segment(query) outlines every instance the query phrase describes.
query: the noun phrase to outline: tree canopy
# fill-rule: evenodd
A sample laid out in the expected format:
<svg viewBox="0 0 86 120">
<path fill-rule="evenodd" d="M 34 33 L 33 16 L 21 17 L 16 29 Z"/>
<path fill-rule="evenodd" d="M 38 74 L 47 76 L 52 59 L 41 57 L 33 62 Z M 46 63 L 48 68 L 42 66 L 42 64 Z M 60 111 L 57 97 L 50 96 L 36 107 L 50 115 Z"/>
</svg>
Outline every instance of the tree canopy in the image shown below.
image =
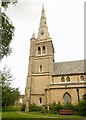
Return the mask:
<svg viewBox="0 0 86 120">
<path fill-rule="evenodd" d="M 13 80 L 13 76 L 11 74 L 10 69 L 7 69 L 6 65 L 2 71 L 0 71 L 0 93 L 2 97 L 2 99 L 0 96 L 0 106 L 2 103 L 2 107 L 3 106 L 13 105 L 18 98 L 19 98 L 19 93 L 20 95 L 18 88 L 12 88 L 11 85 L 11 81 Z M 1 35 L 0 42 L 0 59 L 1 61 L 4 56 L 8 57 L 6 56 L 10 55 L 11 51 L 10 44 L 14 35 L 14 29 L 15 29 L 12 23 L 9 18 L 5 13 L 6 12 L 2 12 L 0 18 L 0 31 Z M 8 0 L 8 2 L 5 1 L 7 0 L 2 0 L 1 6 L 0 8 L 2 7 L 6 9 L 7 9 L 7 8 L 10 3 L 14 3 L 13 4 L 17 2 L 16 0 Z"/>
<path fill-rule="evenodd" d="M 18 100 L 20 92 L 19 94 L 19 92 L 18 88 L 12 88 L 11 86 L 11 82 L 13 79 L 12 74 L 11 76 L 10 68 L 9 70 L 6 66 L 3 70 L 3 71 L 0 72 L 1 73 L 0 76 L 0 87 L 2 90 L 2 106 L 14 105 L 12 104 L 14 104 L 16 100 Z"/>
<path fill-rule="evenodd" d="M 14 26 L 13 26 L 11 21 L 10 20 L 6 15 L 5 13 L 2 13 L 2 24 L 1 28 L 2 32 L 2 36 L 1 49 L 1 58 L 0 58 L 1 60 L 4 56 L 8 56 L 11 52 L 10 44 L 12 40 L 12 38 L 14 35 Z"/>
<path fill-rule="evenodd" d="M 8 57 L 6 56 L 10 55 L 11 51 L 10 44 L 14 35 L 14 29 L 15 29 L 12 23 L 7 15 L 3 12 L 1 13 L 0 22 L 0 31 L 1 35 L 0 42 L 0 61 L 4 56 Z M 13 4 L 17 2 L 16 0 L 8 0 L 8 2 L 7 2 L 4 0 L 2 0 L 1 7 L 6 9 L 10 3 L 14 3 Z"/>
</svg>

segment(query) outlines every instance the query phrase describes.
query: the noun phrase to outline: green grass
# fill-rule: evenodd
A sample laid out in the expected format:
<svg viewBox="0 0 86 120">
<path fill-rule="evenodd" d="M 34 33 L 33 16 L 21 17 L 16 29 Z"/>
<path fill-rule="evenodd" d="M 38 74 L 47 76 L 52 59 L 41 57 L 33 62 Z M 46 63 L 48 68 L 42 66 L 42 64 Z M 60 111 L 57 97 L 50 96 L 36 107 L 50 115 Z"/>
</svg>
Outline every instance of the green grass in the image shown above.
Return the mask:
<svg viewBox="0 0 86 120">
<path fill-rule="evenodd" d="M 76 120 L 85 120 L 86 119 L 85 117 L 77 116 L 74 115 L 70 116 L 61 116 L 53 114 L 47 114 L 49 113 L 45 114 L 38 112 L 21 112 L 17 111 L 15 112 L 3 112 L 2 114 L 2 118 L 44 118 L 45 119 L 46 118 L 50 120 L 50 119 L 54 120 L 52 119 L 63 120 L 74 120 L 72 119 Z M 84 118 L 85 118 L 85 119 L 84 119 Z"/>
</svg>

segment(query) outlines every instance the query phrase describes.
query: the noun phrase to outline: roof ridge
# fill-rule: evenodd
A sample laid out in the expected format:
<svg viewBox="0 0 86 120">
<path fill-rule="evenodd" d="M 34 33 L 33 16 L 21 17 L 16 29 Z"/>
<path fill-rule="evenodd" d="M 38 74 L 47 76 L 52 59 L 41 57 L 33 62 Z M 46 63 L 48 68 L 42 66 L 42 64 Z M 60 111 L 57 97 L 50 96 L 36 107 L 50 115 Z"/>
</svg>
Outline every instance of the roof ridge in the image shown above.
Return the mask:
<svg viewBox="0 0 86 120">
<path fill-rule="evenodd" d="M 80 60 L 68 61 L 56 62 L 55 63 L 55 64 L 60 63 L 66 63 L 75 62 L 86 61 L 86 59 L 81 59 L 83 60 Z"/>
</svg>

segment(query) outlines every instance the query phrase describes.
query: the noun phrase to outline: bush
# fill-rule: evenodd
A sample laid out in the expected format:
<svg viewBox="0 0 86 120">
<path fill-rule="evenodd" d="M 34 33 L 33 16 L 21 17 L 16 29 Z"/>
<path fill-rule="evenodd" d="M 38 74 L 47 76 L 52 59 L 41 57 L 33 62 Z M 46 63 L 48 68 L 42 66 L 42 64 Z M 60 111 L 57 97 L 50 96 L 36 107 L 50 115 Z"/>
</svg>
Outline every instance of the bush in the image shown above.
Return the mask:
<svg viewBox="0 0 86 120">
<path fill-rule="evenodd" d="M 57 114 L 59 110 L 61 110 L 63 108 L 61 104 L 60 103 L 59 101 L 57 105 L 54 101 L 50 106 L 50 108 L 49 112 L 52 113 Z"/>
<path fill-rule="evenodd" d="M 69 110 L 68 109 L 73 111 L 73 113 L 77 115 L 78 113 L 78 105 L 74 105 L 70 103 L 66 103 L 68 104 L 63 105 L 63 109 L 65 110 Z"/>
<path fill-rule="evenodd" d="M 63 106 L 59 103 L 61 102 L 58 102 L 57 107 L 57 112 L 59 112 L 59 110 L 63 109 Z"/>
<path fill-rule="evenodd" d="M 3 112 L 6 111 L 10 112 L 19 111 L 21 110 L 20 106 L 5 106 L 7 107 L 2 107 L 2 110 Z"/>
<path fill-rule="evenodd" d="M 46 105 L 42 107 L 41 112 L 41 113 L 45 113 L 43 114 L 48 113 L 48 109 Z"/>
<path fill-rule="evenodd" d="M 70 109 L 68 110 L 73 110 L 74 112 L 75 106 L 70 103 L 66 103 L 63 107 L 63 109 L 67 110 Z"/>
<path fill-rule="evenodd" d="M 79 102 L 78 107 L 78 111 L 79 115 L 84 116 L 86 116 L 86 100 L 83 100 Z"/>
<path fill-rule="evenodd" d="M 42 107 L 43 106 L 38 106 L 33 103 L 34 104 L 30 104 L 30 112 L 33 111 L 41 111 Z"/>
<path fill-rule="evenodd" d="M 21 111 L 25 111 L 25 109 L 26 105 L 24 104 L 22 104 Z"/>
</svg>

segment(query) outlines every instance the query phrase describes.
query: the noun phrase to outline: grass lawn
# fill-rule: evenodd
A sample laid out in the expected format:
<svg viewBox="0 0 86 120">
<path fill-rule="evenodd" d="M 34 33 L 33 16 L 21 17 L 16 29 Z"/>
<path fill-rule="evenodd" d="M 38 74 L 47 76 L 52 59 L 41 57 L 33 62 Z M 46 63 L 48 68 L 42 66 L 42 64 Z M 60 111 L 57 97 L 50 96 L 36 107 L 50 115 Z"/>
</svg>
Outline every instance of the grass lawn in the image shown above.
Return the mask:
<svg viewBox="0 0 86 120">
<path fill-rule="evenodd" d="M 45 114 L 38 112 L 21 112 L 18 111 L 14 112 L 3 112 L 2 115 L 3 120 L 5 119 L 3 118 L 41 118 L 45 119 L 46 118 L 50 120 L 56 119 L 59 120 L 86 120 L 86 117 L 76 116 L 75 115 L 69 116 L 61 116 L 53 114 Z"/>
</svg>

